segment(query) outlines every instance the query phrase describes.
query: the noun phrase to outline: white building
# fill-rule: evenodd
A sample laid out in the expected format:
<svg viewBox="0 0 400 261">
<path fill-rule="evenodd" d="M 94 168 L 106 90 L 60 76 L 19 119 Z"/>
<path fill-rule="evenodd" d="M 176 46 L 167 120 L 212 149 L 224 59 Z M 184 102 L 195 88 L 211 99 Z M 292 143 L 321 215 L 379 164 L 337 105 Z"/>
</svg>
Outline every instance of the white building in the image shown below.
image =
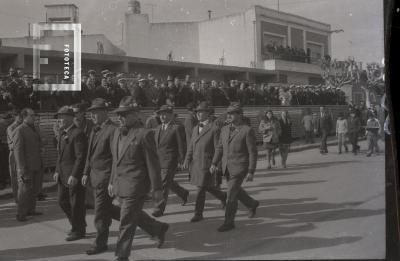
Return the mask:
<svg viewBox="0 0 400 261">
<path fill-rule="evenodd" d="M 296 62 L 277 59 L 271 59 L 265 58 L 265 47 L 269 42 L 286 47 L 300 48 L 309 53 L 311 60 L 316 61 L 325 55 L 331 55 L 331 29 L 330 25 L 295 15 L 281 12 L 260 6 L 254 6 L 243 12 L 222 17 L 218 17 L 198 22 L 183 22 L 153 23 L 149 22 L 149 15 L 140 13 L 140 2 L 131 0 L 128 11 L 125 15 L 125 37 L 124 48 L 128 56 L 167 60 L 169 55 L 175 61 L 182 61 L 211 64 L 219 64 L 244 67 L 253 67 L 278 72 L 278 81 L 282 82 L 306 84 L 318 82 L 320 78 L 320 66 L 315 63 Z"/>
</svg>

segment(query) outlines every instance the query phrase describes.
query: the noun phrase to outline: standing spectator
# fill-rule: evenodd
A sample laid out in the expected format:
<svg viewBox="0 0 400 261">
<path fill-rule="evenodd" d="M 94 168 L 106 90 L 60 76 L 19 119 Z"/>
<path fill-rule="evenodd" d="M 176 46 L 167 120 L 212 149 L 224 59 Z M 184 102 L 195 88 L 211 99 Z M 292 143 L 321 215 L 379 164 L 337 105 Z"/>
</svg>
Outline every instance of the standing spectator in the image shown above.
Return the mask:
<svg viewBox="0 0 400 261">
<path fill-rule="evenodd" d="M 71 231 L 65 240 L 72 241 L 78 240 L 84 237 L 86 233 L 86 227 L 85 216 L 86 212 L 85 207 L 85 189 L 80 182 L 82 177 L 86 157 L 87 147 L 87 139 L 83 131 L 76 127 L 73 121 L 74 117 L 74 113 L 72 109 L 67 106 L 63 106 L 58 112 L 58 116 L 61 121 L 60 126 L 62 130 L 59 138 L 57 166 L 53 179 L 58 183 L 58 201 L 61 208 L 66 215 L 72 227 Z"/>
<path fill-rule="evenodd" d="M 40 176 L 42 171 L 41 146 L 41 142 L 39 132 L 34 126 L 35 118 L 35 114 L 33 110 L 29 108 L 24 108 L 21 113 L 23 123 L 16 128 L 14 133 L 13 146 L 18 182 L 18 194 L 17 219 L 18 221 L 23 222 L 27 220 L 27 216 L 41 215 L 42 213 L 36 211 L 36 200 L 41 181 Z"/>
<path fill-rule="evenodd" d="M 320 153 L 323 154 L 324 154 L 328 153 L 327 142 L 327 138 L 330 131 L 332 127 L 331 117 L 330 116 L 327 112 L 325 107 L 321 105 L 320 109 L 319 122 L 318 127 L 319 125 L 319 130 L 321 137 Z"/>
<path fill-rule="evenodd" d="M 301 122 L 304 128 L 305 134 L 305 144 L 314 143 L 313 136 L 313 132 L 314 130 L 312 113 L 310 108 L 307 108 L 306 111 L 306 115 L 304 115 Z"/>
<path fill-rule="evenodd" d="M 281 163 L 283 168 L 286 168 L 286 164 L 288 155 L 290 148 L 290 144 L 292 141 L 292 137 L 291 133 L 292 127 L 292 122 L 288 114 L 288 110 L 281 112 L 281 117 L 279 120 L 279 126 L 280 124 L 281 132 L 279 138 L 279 149 L 281 157 Z"/>
<path fill-rule="evenodd" d="M 8 114 L 2 115 L 0 115 L 0 190 L 5 188 L 9 182 L 10 177 L 9 173 L 9 169 L 8 154 L 9 156 L 7 137 L 7 129 L 11 122 L 12 122 L 12 118 L 10 114 L 6 113 Z"/>
<path fill-rule="evenodd" d="M 368 152 L 366 156 L 369 158 L 374 151 L 375 150 L 377 154 L 378 153 L 379 153 L 378 139 L 381 129 L 381 127 L 379 121 L 374 113 L 369 113 L 369 118 L 366 125 L 366 134 L 368 142 Z"/>
<path fill-rule="evenodd" d="M 210 168 L 210 173 L 215 173 L 218 163 L 222 160 L 222 171 L 227 178 L 228 188 L 224 223 L 218 229 L 219 233 L 231 230 L 235 228 L 234 221 L 238 206 L 238 200 L 242 202 L 249 210 L 248 217 L 253 218 L 260 203 L 253 198 L 241 187 L 244 180 L 249 181 L 253 181 L 255 171 L 257 162 L 257 156 L 256 137 L 253 129 L 242 122 L 243 110 L 237 102 L 229 106 L 227 110 L 227 118 L 230 124 L 222 128 L 218 146 L 216 147 L 216 151 L 212 160 L 212 164 Z"/>
<path fill-rule="evenodd" d="M 259 131 L 263 136 L 263 145 L 265 150 L 266 148 L 267 164 L 267 169 L 271 169 L 271 163 L 272 159 L 274 156 L 274 150 L 278 147 L 279 137 L 281 133 L 281 130 L 279 122 L 273 115 L 273 114 L 272 110 L 268 110 L 265 115 L 265 117 L 260 123 L 259 127 Z"/>
<path fill-rule="evenodd" d="M 348 152 L 348 148 L 346 142 L 346 137 L 348 130 L 348 124 L 347 119 L 344 118 L 343 112 L 340 112 L 336 123 L 336 135 L 338 138 L 338 153 L 341 154 L 342 152 L 342 144 L 344 147 L 346 152 Z"/>
<path fill-rule="evenodd" d="M 15 202 L 18 203 L 18 183 L 17 172 L 14 154 L 13 147 L 13 142 L 14 138 L 15 130 L 18 126 L 22 124 L 22 118 L 20 114 L 21 113 L 15 113 L 15 117 L 14 121 L 7 129 L 7 138 L 9 150 L 9 167 L 10 179 L 11 187 L 12 189 Z"/>
<path fill-rule="evenodd" d="M 158 108 L 156 108 L 151 116 L 146 119 L 145 127 L 146 129 L 150 129 L 154 131 L 161 122 L 158 114 L 157 113 Z"/>
<path fill-rule="evenodd" d="M 359 150 L 358 141 L 358 136 L 360 131 L 361 125 L 361 123 L 359 117 L 358 117 L 356 112 L 354 109 L 350 111 L 350 116 L 348 119 L 348 137 L 350 142 L 352 146 L 352 151 L 355 156 Z"/>
</svg>

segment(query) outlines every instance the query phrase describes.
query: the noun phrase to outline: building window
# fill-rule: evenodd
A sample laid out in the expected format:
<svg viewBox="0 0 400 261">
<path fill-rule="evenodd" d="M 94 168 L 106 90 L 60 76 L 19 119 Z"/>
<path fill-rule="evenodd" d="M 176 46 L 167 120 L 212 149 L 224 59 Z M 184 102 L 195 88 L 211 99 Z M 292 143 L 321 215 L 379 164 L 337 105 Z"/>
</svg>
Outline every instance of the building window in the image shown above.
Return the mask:
<svg viewBox="0 0 400 261">
<path fill-rule="evenodd" d="M 264 32 L 263 36 L 263 40 L 264 46 L 265 47 L 268 45 L 277 46 L 281 46 L 285 47 L 286 45 L 286 38 L 285 36 L 281 36 L 273 34 L 267 33 Z"/>
<path fill-rule="evenodd" d="M 324 49 L 322 44 L 307 42 L 307 53 L 309 53 L 311 63 L 317 63 L 321 60 L 324 55 Z"/>
</svg>

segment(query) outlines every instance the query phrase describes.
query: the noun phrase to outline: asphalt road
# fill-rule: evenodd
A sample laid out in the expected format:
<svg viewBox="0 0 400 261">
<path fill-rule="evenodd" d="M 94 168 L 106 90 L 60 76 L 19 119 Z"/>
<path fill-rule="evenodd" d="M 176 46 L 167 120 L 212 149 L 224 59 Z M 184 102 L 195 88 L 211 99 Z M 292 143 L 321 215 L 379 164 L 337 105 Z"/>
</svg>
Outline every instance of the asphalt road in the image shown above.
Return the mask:
<svg viewBox="0 0 400 261">
<path fill-rule="evenodd" d="M 179 174 L 176 179 L 191 192 L 187 206 L 182 206 L 175 195 L 171 195 L 165 216 L 159 219 L 170 224 L 165 243 L 161 249 L 155 248 L 156 242 L 150 239 L 148 235 L 138 229 L 133 244 L 131 260 L 186 259 L 261 259 L 265 260 L 294 259 L 377 259 L 385 257 L 385 192 L 384 153 L 367 158 L 364 151 L 356 156 L 350 153 L 337 154 L 337 148 L 331 145 L 329 155 L 320 155 L 317 149 L 291 153 L 288 160 L 288 169 L 279 168 L 279 157 L 277 157 L 278 166 L 270 170 L 266 170 L 266 160 L 259 160 L 255 180 L 244 185 L 249 194 L 261 202 L 255 218 L 248 220 L 246 208 L 240 204 L 236 220 L 236 229 L 230 232 L 220 233 L 215 230 L 222 224 L 224 213 L 217 200 L 208 195 L 204 215 L 205 219 L 198 223 L 189 223 L 194 207 L 195 187 L 189 185 L 185 174 Z M 93 210 L 88 211 L 86 220 L 88 225 L 86 238 L 72 243 L 65 241 L 66 233 L 70 228 L 67 220 L 56 202 L 56 193 L 50 193 L 48 200 L 38 203 L 38 211 L 45 212 L 43 216 L 35 217 L 24 223 L 20 223 L 15 220 L 16 207 L 12 200 L 0 200 L 0 260 L 52 260 L 114 260 L 115 243 L 118 235 L 118 223 L 113 221 L 109 241 L 109 252 L 94 256 L 88 256 L 84 253 L 91 245 L 95 236 L 95 230 L 93 224 Z M 146 211 L 151 211 L 151 203 L 147 203 L 145 207 Z M 366 148 L 366 142 L 361 142 L 362 148 Z"/>
</svg>

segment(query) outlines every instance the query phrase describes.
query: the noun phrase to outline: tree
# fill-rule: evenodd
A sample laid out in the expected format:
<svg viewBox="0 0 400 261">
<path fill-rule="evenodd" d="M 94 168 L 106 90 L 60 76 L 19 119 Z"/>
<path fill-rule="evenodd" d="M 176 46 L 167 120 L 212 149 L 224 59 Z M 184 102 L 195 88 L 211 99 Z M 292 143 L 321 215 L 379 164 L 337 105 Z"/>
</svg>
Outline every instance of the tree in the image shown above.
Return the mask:
<svg viewBox="0 0 400 261">
<path fill-rule="evenodd" d="M 384 94 L 384 90 L 383 67 L 378 63 L 368 63 L 365 70 L 362 69 L 362 62 L 356 62 L 354 58 L 350 57 L 344 61 L 331 60 L 330 56 L 327 54 L 321 62 L 321 67 L 322 71 L 321 75 L 324 80 L 326 85 L 331 87 L 340 88 L 347 84 L 351 84 L 354 86 L 358 86 L 364 90 L 366 98 L 366 106 L 371 107 L 370 96 L 373 95 L 380 96 Z"/>
</svg>

